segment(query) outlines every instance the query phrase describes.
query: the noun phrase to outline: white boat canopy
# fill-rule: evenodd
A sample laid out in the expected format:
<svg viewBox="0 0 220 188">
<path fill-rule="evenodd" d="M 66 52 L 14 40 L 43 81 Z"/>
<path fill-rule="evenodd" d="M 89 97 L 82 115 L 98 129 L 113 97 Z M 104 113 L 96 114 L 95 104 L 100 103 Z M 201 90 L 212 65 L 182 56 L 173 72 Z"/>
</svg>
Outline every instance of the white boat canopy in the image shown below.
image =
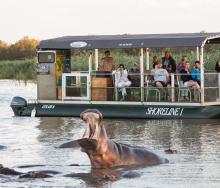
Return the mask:
<svg viewBox="0 0 220 188">
<path fill-rule="evenodd" d="M 194 47 L 203 46 L 206 44 L 220 44 L 220 33 L 178 33 L 174 34 L 139 34 L 133 35 L 135 34 L 113 35 L 99 35 L 77 36 L 67 36 L 56 38 L 41 41 L 37 48 L 40 49 L 70 49 L 74 48 L 83 49 L 103 49 L 110 48 L 108 49 L 119 48 L 161 48 L 184 47 Z"/>
</svg>

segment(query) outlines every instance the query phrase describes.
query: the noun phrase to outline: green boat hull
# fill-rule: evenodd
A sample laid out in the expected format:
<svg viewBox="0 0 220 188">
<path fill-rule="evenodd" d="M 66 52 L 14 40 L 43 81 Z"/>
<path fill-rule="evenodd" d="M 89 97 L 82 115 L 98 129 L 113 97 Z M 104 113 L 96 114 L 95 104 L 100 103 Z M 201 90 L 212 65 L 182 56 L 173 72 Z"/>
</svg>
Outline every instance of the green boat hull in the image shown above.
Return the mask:
<svg viewBox="0 0 220 188">
<path fill-rule="evenodd" d="M 77 104 L 55 103 L 39 103 L 35 104 L 27 104 L 27 106 L 23 108 L 23 110 L 20 109 L 19 113 L 14 110 L 15 115 L 22 116 L 29 116 L 33 115 L 33 111 L 36 111 L 33 116 L 40 117 L 79 117 L 81 112 L 87 109 L 97 109 L 101 111 L 104 117 L 109 118 L 125 118 L 158 119 L 173 119 L 196 118 L 220 118 L 220 105 L 206 106 L 191 106 L 185 105 L 187 106 L 159 105 L 147 105 L 139 104 L 141 105 L 117 104 Z"/>
</svg>

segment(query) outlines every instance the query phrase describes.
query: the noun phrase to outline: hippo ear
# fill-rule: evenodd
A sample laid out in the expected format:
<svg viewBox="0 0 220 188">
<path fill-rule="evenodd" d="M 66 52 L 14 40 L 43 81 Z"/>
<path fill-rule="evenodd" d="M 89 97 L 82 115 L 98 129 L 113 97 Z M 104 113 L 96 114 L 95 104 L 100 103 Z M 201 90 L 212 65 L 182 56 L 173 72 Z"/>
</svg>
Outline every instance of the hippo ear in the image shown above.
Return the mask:
<svg viewBox="0 0 220 188">
<path fill-rule="evenodd" d="M 91 112 L 91 109 L 86 109 L 88 110 L 83 110 L 85 111 L 81 112 L 80 117 L 83 121 L 83 117 L 85 113 L 90 112 Z"/>
<path fill-rule="evenodd" d="M 103 116 L 98 110 L 98 113 L 100 117 L 100 123 L 103 119 Z"/>
<path fill-rule="evenodd" d="M 84 112 L 85 111 L 81 112 L 80 117 L 82 120 L 83 118 L 83 116 Z"/>
</svg>

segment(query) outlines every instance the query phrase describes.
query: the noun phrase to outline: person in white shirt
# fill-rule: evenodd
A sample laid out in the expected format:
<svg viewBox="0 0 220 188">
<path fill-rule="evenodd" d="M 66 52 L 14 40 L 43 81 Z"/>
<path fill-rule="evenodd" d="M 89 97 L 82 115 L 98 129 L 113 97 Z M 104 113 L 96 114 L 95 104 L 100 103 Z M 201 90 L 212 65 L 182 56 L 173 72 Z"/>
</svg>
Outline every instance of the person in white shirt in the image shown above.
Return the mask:
<svg viewBox="0 0 220 188">
<path fill-rule="evenodd" d="M 126 92 L 126 88 L 124 87 L 129 87 L 131 85 L 131 81 L 128 80 L 128 73 L 124 66 L 124 64 L 120 64 L 118 69 L 116 70 L 115 75 L 115 84 L 117 88 L 121 88 L 122 95 L 123 99 L 124 99 L 127 94 Z"/>
<path fill-rule="evenodd" d="M 157 65 L 157 69 L 155 69 L 153 77 L 154 77 L 155 86 L 158 87 L 167 87 L 167 86 L 169 82 L 169 74 L 166 69 L 163 69 L 163 64 L 161 60 L 159 60 Z"/>
</svg>

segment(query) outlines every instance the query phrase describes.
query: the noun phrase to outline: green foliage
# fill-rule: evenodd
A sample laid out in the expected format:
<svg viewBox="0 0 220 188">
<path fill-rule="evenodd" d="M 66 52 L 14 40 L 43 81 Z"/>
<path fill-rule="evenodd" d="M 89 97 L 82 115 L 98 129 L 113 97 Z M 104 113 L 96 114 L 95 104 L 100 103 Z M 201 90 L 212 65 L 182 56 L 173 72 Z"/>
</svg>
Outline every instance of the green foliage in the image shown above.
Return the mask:
<svg viewBox="0 0 220 188">
<path fill-rule="evenodd" d="M 39 41 L 35 39 L 32 39 L 28 37 L 23 37 L 23 38 L 19 40 L 14 44 L 8 44 L 5 42 L 0 40 L 0 79 L 13 79 L 22 80 L 35 79 L 36 77 L 36 65 L 33 58 L 34 58 L 36 50 L 36 46 L 38 45 Z"/>
<path fill-rule="evenodd" d="M 79 55 L 72 56 L 71 61 L 71 69 L 75 71 L 87 71 L 88 69 L 88 55 L 86 54 L 77 54 Z"/>
<path fill-rule="evenodd" d="M 36 79 L 36 65 L 34 60 L 33 59 L 31 60 L 24 60 L 6 61 L 0 61 L 0 79 L 10 79 L 23 80 L 27 80 Z"/>
</svg>

